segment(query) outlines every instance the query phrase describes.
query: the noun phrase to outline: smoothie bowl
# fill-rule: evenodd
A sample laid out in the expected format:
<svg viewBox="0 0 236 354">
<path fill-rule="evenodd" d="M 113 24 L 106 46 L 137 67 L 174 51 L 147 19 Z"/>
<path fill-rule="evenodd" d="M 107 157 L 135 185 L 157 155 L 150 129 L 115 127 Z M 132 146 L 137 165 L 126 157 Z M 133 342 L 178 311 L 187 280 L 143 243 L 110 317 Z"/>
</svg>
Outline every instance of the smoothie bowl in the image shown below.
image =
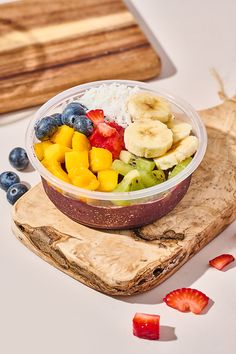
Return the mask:
<svg viewBox="0 0 236 354">
<path fill-rule="evenodd" d="M 147 84 L 135 81 L 115 80 L 107 80 L 76 86 L 57 95 L 42 106 L 36 113 L 29 125 L 26 136 L 27 152 L 32 164 L 41 176 L 45 192 L 59 210 L 73 220 L 87 226 L 102 229 L 121 229 L 136 228 L 153 222 L 171 211 L 185 195 L 189 186 L 192 174 L 202 161 L 207 145 L 207 135 L 203 124 L 198 115 L 191 106 L 182 100 L 169 94 L 153 89 Z"/>
</svg>

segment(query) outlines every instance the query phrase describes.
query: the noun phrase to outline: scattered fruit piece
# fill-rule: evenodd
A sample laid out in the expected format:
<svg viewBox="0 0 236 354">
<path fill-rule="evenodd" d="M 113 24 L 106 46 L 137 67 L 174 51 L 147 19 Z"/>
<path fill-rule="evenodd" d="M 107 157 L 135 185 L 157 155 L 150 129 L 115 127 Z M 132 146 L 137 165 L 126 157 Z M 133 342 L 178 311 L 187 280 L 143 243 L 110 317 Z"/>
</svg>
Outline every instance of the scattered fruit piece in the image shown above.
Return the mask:
<svg viewBox="0 0 236 354">
<path fill-rule="evenodd" d="M 95 109 L 97 110 L 90 110 L 90 111 L 86 113 L 86 115 L 94 124 L 95 125 L 99 124 L 100 123 L 104 122 L 104 111 L 100 109 Z"/>
<path fill-rule="evenodd" d="M 209 265 L 219 270 L 221 270 L 227 265 L 235 260 L 235 258 L 230 254 L 222 254 L 209 261 Z"/>
<path fill-rule="evenodd" d="M 110 169 L 112 164 L 112 155 L 110 151 L 106 149 L 102 148 L 92 147 L 92 148 L 89 153 L 90 165 L 92 172 L 98 172 L 98 171 Z"/>
<path fill-rule="evenodd" d="M 7 191 L 7 192 L 6 196 L 9 203 L 13 205 L 20 197 L 28 191 L 28 190 L 27 186 L 21 183 L 17 183 L 10 186 L 10 187 Z"/>
<path fill-rule="evenodd" d="M 24 149 L 20 147 L 16 147 L 10 152 L 9 157 L 9 161 L 12 166 L 18 170 L 23 170 L 28 166 L 29 162 L 29 160 L 26 152 L 25 149 Z"/>
<path fill-rule="evenodd" d="M 70 171 L 76 167 L 78 167 L 82 166 L 86 168 L 89 168 L 89 162 L 88 151 L 72 151 L 70 152 L 66 152 L 65 155 L 65 166 L 68 173 L 69 175 L 70 173 Z"/>
<path fill-rule="evenodd" d="M 65 153 L 71 151 L 71 149 L 63 145 L 57 144 L 51 144 L 53 145 L 49 145 L 45 150 L 44 154 L 44 158 L 48 161 L 57 161 L 61 163 L 64 163 L 65 161 Z"/>
<path fill-rule="evenodd" d="M 112 170 L 103 170 L 98 172 L 98 176 L 97 177 L 100 184 L 98 190 L 104 192 L 109 192 L 113 191 L 116 187 L 118 183 L 118 174 L 116 171 Z"/>
<path fill-rule="evenodd" d="M 79 174 L 71 177 L 72 184 L 80 188 L 84 188 L 90 190 L 96 190 L 99 186 L 99 182 L 96 177 L 90 170 L 86 168 L 81 166 Z"/>
<path fill-rule="evenodd" d="M 87 108 L 85 106 L 78 102 L 70 102 L 65 108 L 62 113 L 62 123 L 64 124 L 72 127 L 73 123 L 73 116 L 78 116 L 85 115 L 86 113 Z"/>
<path fill-rule="evenodd" d="M 72 149 L 76 151 L 89 151 L 91 147 L 88 139 L 85 135 L 81 133 L 76 131 L 77 132 L 74 132 L 72 139 Z"/>
<path fill-rule="evenodd" d="M 35 130 L 35 134 L 37 138 L 38 139 L 42 141 L 45 140 L 49 140 L 52 135 L 56 132 L 58 128 L 57 119 L 54 119 L 50 116 L 48 116 L 41 119 L 41 120 L 37 122 L 34 128 Z"/>
<path fill-rule="evenodd" d="M 128 100 L 128 110 L 131 116 L 133 121 L 145 121 L 147 120 L 160 121 L 164 123 L 168 121 L 172 115 L 170 106 L 168 101 L 149 92 L 144 92 L 142 91 L 130 96 Z"/>
<path fill-rule="evenodd" d="M 6 191 L 14 184 L 19 183 L 20 181 L 20 179 L 18 175 L 14 172 L 10 171 L 7 171 L 0 174 L 0 188 Z"/>
<path fill-rule="evenodd" d="M 151 158 L 155 158 L 163 155 L 171 148 L 173 141 L 173 133 L 165 124 L 158 121 L 146 120 L 148 121 L 143 121 L 131 123 L 125 130 L 124 136 L 125 146 L 127 150 L 136 155 L 140 157 Z"/>
<path fill-rule="evenodd" d="M 87 136 L 89 136 L 93 133 L 94 127 L 94 125 L 92 121 L 85 116 L 76 116 L 73 125 L 74 129 L 79 132 Z"/>
<path fill-rule="evenodd" d="M 168 179 L 171 179 L 172 178 L 178 174 L 183 170 L 184 170 L 187 165 L 192 161 L 192 157 L 190 157 L 181 162 L 176 165 L 170 173 L 169 171 Z"/>
<path fill-rule="evenodd" d="M 208 303 L 209 298 L 203 293 L 195 289 L 187 288 L 180 288 L 182 289 L 177 289 L 167 294 L 163 300 L 169 306 L 182 312 L 186 312 L 190 311 L 195 314 L 199 314 L 205 307 Z"/>
<path fill-rule="evenodd" d="M 146 339 L 155 340 L 159 339 L 160 329 L 160 316 L 158 315 L 140 313 L 136 313 L 133 319 L 133 334 L 138 337 L 141 338 Z"/>
<path fill-rule="evenodd" d="M 74 129 L 66 125 L 61 125 L 56 132 L 52 137 L 51 140 L 53 143 L 63 145 L 69 148 L 73 147 L 72 146 L 72 138 L 74 133 Z"/>
</svg>

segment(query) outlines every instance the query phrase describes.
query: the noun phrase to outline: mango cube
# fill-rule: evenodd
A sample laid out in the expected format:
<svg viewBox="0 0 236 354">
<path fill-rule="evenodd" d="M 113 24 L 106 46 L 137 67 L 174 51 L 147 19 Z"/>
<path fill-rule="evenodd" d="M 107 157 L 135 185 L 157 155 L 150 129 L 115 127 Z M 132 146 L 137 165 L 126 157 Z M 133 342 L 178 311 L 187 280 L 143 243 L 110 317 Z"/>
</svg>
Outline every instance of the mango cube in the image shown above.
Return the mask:
<svg viewBox="0 0 236 354">
<path fill-rule="evenodd" d="M 100 184 L 98 190 L 101 191 L 105 192 L 109 192 L 113 191 L 116 187 L 118 183 L 118 172 L 113 170 L 104 170 L 98 172 L 97 177 Z"/>
<path fill-rule="evenodd" d="M 72 138 L 72 149 L 76 151 L 89 151 L 91 147 L 88 138 L 83 134 L 79 132 L 74 132 L 74 134 Z"/>
<path fill-rule="evenodd" d="M 69 152 L 66 152 L 65 155 L 65 164 L 67 172 L 70 173 L 71 170 L 77 167 L 83 166 L 84 167 L 88 168 L 89 166 L 89 162 L 88 151 L 73 151 Z"/>
<path fill-rule="evenodd" d="M 66 125 L 63 125 L 58 128 L 58 129 L 54 134 L 51 139 L 51 140 L 53 143 L 62 145 L 67 147 L 70 148 L 72 147 L 72 137 L 74 133 L 74 129 Z"/>
<path fill-rule="evenodd" d="M 45 149 L 44 158 L 50 161 L 54 160 L 62 163 L 65 162 L 65 153 L 66 153 L 72 150 L 63 145 L 57 144 L 52 144 Z"/>
<path fill-rule="evenodd" d="M 42 141 L 44 142 L 36 143 L 34 145 L 34 150 L 37 157 L 40 161 L 43 160 L 46 148 L 51 145 L 52 145 L 52 142 L 48 141 Z"/>
<path fill-rule="evenodd" d="M 60 162 L 59 162 L 55 160 L 50 160 L 44 159 L 43 161 L 42 159 L 42 164 L 43 164 L 45 168 L 47 168 L 49 172 L 50 172 L 56 177 L 64 181 L 65 182 L 70 183 L 70 182 L 69 178 L 67 174 L 62 168 Z"/>
<path fill-rule="evenodd" d="M 95 190 L 99 187 L 99 183 L 96 177 L 89 169 L 84 167 L 80 167 L 80 174 L 76 176 L 71 177 L 71 180 L 72 184 L 78 187 L 90 190 Z"/>
<path fill-rule="evenodd" d="M 108 150 L 103 148 L 99 148 L 93 147 L 92 148 L 89 153 L 90 163 L 90 169 L 94 172 L 98 172 L 98 171 L 110 169 L 112 164 L 112 153 Z"/>
</svg>

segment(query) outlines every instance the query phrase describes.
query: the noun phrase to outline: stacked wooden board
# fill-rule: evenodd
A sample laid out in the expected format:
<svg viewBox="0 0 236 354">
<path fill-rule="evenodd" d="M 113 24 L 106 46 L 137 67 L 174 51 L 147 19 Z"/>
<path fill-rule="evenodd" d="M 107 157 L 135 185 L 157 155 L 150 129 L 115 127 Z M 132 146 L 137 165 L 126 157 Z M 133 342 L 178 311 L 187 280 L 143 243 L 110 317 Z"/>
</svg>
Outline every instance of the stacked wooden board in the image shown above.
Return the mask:
<svg viewBox="0 0 236 354">
<path fill-rule="evenodd" d="M 53 1 L 43 0 L 23 0 L 15 2 L 2 4 L 0 14 L 0 113 L 12 111 L 41 104 L 59 92 L 76 85 L 87 82 L 104 79 L 124 79 L 145 80 L 157 76 L 160 72 L 161 65 L 159 57 L 152 48 L 130 12 L 121 0 L 57 0 Z"/>
</svg>

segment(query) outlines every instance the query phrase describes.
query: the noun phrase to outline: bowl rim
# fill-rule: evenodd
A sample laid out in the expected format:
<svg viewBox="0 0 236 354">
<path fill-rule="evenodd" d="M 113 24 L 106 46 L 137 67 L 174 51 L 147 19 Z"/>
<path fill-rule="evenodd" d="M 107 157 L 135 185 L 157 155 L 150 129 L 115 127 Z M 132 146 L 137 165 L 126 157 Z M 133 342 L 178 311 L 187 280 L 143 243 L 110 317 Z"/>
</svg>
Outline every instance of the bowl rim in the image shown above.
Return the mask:
<svg viewBox="0 0 236 354">
<path fill-rule="evenodd" d="M 25 139 L 26 148 L 30 161 L 35 169 L 39 172 L 41 176 L 54 186 L 58 188 L 63 192 L 67 192 L 71 196 L 88 198 L 102 200 L 131 200 L 150 197 L 159 194 L 165 193 L 175 187 L 194 172 L 201 162 L 205 154 L 207 146 L 207 135 L 205 127 L 199 115 L 191 105 L 181 98 L 165 90 L 157 89 L 148 83 L 144 83 L 139 81 L 129 80 L 99 80 L 75 86 L 60 93 L 50 99 L 37 110 L 30 122 L 27 129 Z M 114 84 L 116 83 L 121 85 L 123 84 L 130 87 L 136 87 L 156 94 L 167 99 L 174 105 L 185 112 L 187 116 L 191 117 L 196 124 L 197 135 L 199 140 L 199 147 L 192 160 L 183 171 L 182 171 L 173 178 L 155 186 L 136 191 L 126 192 L 108 192 L 92 191 L 77 187 L 63 181 L 51 174 L 42 164 L 37 158 L 33 147 L 34 127 L 36 122 L 44 116 L 45 116 L 47 111 L 57 105 L 63 100 L 64 101 L 71 98 L 71 96 L 75 96 L 84 91 L 104 84 Z"/>
</svg>

